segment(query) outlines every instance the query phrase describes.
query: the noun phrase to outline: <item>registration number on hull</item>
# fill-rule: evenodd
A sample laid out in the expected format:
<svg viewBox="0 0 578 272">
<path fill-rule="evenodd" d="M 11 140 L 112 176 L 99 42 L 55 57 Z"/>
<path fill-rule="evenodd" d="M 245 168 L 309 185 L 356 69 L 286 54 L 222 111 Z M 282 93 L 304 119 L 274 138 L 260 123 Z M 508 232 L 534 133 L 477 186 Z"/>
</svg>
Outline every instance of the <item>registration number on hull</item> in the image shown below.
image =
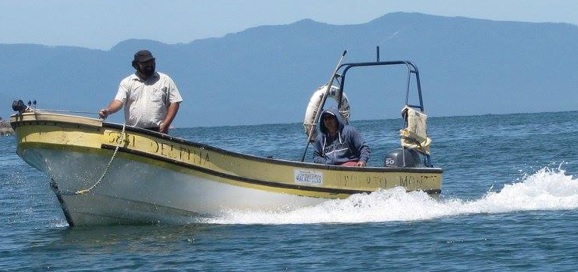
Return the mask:
<svg viewBox="0 0 578 272">
<path fill-rule="evenodd" d="M 323 173 L 321 172 L 309 170 L 297 169 L 295 170 L 294 171 L 294 179 L 295 183 L 301 184 L 318 185 L 323 185 Z"/>
</svg>

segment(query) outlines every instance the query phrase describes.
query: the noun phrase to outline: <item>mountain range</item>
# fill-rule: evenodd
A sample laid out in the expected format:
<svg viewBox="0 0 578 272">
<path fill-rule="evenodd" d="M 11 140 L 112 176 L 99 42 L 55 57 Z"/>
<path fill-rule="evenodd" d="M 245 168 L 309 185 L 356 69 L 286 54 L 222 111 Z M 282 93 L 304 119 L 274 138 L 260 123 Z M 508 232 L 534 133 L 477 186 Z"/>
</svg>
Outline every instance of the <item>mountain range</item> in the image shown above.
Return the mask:
<svg viewBox="0 0 578 272">
<path fill-rule="evenodd" d="M 114 97 L 120 80 L 134 71 L 131 64 L 133 54 L 140 49 L 151 49 L 157 60 L 157 70 L 169 74 L 175 81 L 184 99 L 173 125 L 177 127 L 295 123 L 301 123 L 311 94 L 328 80 L 342 52 L 348 50 L 344 62 L 375 61 L 378 46 L 380 60 L 410 60 L 419 67 L 427 114 L 431 116 L 448 116 L 564 111 L 578 110 L 578 26 L 564 23 L 533 23 L 483 20 L 460 17 L 445 17 L 414 13 L 390 13 L 366 23 L 351 25 L 331 25 L 306 19 L 286 25 L 260 26 L 216 38 L 200 39 L 184 44 L 167 44 L 150 40 L 126 40 L 107 50 L 62 46 L 53 47 L 31 44 L 0 44 L 0 101 L 5 106 L 0 108 L 0 116 L 6 118 L 12 113 L 11 104 L 14 99 L 36 100 L 38 108 L 77 112 L 95 113 Z M 381 102 L 358 94 L 351 101 L 352 119 L 375 119 L 399 117 L 375 112 Z M 110 120 L 122 123 L 122 113 L 118 113 Z"/>
</svg>

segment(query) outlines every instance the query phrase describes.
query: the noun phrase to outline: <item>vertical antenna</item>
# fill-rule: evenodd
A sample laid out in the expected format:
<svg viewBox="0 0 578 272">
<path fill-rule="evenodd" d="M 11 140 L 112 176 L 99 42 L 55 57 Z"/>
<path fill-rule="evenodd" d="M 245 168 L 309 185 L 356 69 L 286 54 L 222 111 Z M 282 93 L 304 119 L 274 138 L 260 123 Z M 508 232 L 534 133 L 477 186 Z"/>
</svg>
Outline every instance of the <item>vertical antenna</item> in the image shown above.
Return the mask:
<svg viewBox="0 0 578 272">
<path fill-rule="evenodd" d="M 376 54 L 377 60 L 375 61 L 379 62 L 380 60 L 380 50 L 379 46 L 376 46 Z"/>
</svg>

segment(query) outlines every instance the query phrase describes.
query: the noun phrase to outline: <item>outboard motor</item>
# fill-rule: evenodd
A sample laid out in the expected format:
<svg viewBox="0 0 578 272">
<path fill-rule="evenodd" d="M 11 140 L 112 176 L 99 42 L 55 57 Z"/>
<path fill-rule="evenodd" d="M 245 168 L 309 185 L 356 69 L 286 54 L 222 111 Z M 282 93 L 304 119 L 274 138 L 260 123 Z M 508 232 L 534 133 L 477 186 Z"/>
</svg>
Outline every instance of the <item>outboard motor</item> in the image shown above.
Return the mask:
<svg viewBox="0 0 578 272">
<path fill-rule="evenodd" d="M 14 111 L 18 111 L 20 114 L 24 112 L 27 108 L 23 101 L 21 100 L 14 100 L 12 104 L 12 108 Z"/>
<path fill-rule="evenodd" d="M 417 167 L 421 165 L 420 156 L 418 152 L 412 149 L 400 148 L 391 151 L 385 156 L 384 163 L 384 167 Z"/>
</svg>

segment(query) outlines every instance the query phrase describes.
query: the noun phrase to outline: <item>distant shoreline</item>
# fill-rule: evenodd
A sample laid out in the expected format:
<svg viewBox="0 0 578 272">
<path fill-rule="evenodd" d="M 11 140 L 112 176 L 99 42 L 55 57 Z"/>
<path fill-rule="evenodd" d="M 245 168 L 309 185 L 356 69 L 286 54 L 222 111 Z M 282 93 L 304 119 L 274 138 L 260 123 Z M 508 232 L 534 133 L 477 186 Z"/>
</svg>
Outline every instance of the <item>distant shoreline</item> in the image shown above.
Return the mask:
<svg viewBox="0 0 578 272">
<path fill-rule="evenodd" d="M 6 120 L 0 120 L 0 135 L 13 135 L 14 133 L 14 131 L 10 125 L 10 122 Z"/>
</svg>

